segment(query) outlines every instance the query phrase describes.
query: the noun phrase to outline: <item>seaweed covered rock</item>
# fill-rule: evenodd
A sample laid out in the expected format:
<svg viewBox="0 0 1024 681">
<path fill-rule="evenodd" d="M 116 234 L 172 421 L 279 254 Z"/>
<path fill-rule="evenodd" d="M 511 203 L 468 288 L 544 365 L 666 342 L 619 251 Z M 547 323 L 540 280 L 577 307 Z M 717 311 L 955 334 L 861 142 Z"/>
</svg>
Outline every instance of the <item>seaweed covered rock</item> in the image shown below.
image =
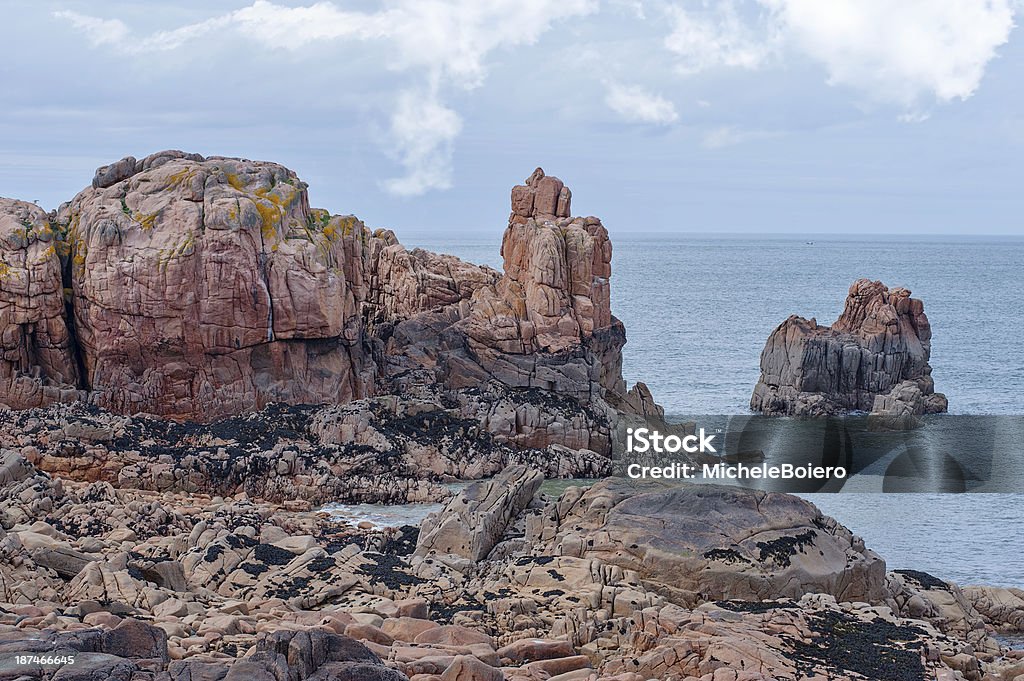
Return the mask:
<svg viewBox="0 0 1024 681">
<path fill-rule="evenodd" d="M 751 409 L 768 414 L 821 416 L 851 411 L 866 411 L 893 416 L 916 415 L 947 411 L 946 396 L 935 392 L 930 368 L 931 330 L 922 301 L 910 297 L 910 291 L 902 288 L 889 289 L 880 282 L 861 279 L 851 285 L 843 313 L 831 327 L 793 315 L 772 332 L 761 355 L 761 376 L 751 397 Z"/>
</svg>

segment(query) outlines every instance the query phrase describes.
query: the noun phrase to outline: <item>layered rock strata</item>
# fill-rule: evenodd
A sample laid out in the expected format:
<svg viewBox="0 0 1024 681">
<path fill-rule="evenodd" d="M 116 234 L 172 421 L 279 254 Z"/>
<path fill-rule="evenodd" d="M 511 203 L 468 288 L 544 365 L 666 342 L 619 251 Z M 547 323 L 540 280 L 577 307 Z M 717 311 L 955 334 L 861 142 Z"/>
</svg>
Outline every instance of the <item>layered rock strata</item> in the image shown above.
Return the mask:
<svg viewBox="0 0 1024 681">
<path fill-rule="evenodd" d="M 602 431 L 599 421 L 616 412 L 656 409 L 643 385 L 628 393 L 621 375 L 622 324 L 610 314 L 611 243 L 598 218 L 570 218 L 570 192 L 561 181 L 538 170 L 513 192 L 513 211 L 502 242 L 504 273 L 418 249 L 406 250 L 388 230 L 369 231 L 356 217 L 310 208 L 305 184 L 294 173 L 278 164 L 167 151 L 138 160 L 130 157 L 98 170 L 91 186 L 49 215 L 34 205 L 5 199 L 0 207 L 0 403 L 20 409 L 79 399 L 126 416 L 143 413 L 183 420 L 208 421 L 260 409 L 269 404 L 338 404 L 430 386 L 455 391 L 495 384 L 499 390 L 535 390 L 575 401 L 597 418 L 566 428 L 566 439 L 553 434 L 540 413 L 519 422 L 508 437 L 542 448 L 552 444 L 609 451 L 609 441 L 580 443 L 573 433 Z M 493 415 L 499 429 L 508 425 L 500 415 Z"/>
<path fill-rule="evenodd" d="M 931 330 L 922 301 L 910 297 L 910 291 L 902 288 L 889 289 L 880 282 L 861 279 L 851 285 L 843 313 L 831 327 L 793 315 L 772 332 L 761 355 L 761 376 L 751 397 L 751 409 L 768 414 L 821 416 L 853 411 L 863 411 L 894 416 L 917 415 L 947 411 L 947 401 L 944 395 L 935 392 L 930 368 Z"/>
</svg>

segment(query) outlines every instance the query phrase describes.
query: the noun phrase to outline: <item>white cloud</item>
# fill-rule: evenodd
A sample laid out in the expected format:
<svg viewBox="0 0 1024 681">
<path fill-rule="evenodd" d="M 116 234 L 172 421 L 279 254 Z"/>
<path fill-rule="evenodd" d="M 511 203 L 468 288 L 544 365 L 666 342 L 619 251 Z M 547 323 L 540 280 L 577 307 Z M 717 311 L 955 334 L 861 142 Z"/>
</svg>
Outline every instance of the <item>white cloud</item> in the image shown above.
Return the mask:
<svg viewBox="0 0 1024 681">
<path fill-rule="evenodd" d="M 1013 26 L 1013 9 L 1006 0 L 833 0 L 826 3 L 819 0 L 760 0 L 777 15 L 794 47 L 825 65 L 831 84 L 851 86 L 877 97 L 911 106 L 930 96 L 941 102 L 970 97 L 978 87 L 988 63 L 995 55 L 996 48 L 1005 43 Z"/>
<path fill-rule="evenodd" d="M 130 32 L 128 26 L 118 19 L 102 19 L 81 14 L 77 12 L 67 10 L 54 12 L 54 16 L 70 22 L 73 27 L 84 33 L 88 41 L 95 47 L 107 45 L 112 45 L 116 46 L 125 43 Z"/>
<path fill-rule="evenodd" d="M 417 101 L 410 90 L 399 95 L 397 107 L 391 117 L 391 136 L 395 153 L 408 173 L 383 185 L 396 194 L 409 195 L 451 186 L 451 145 L 461 129 L 461 118 L 442 103 L 440 95 L 446 85 L 471 90 L 485 81 L 487 57 L 496 50 L 533 44 L 558 21 L 596 10 L 596 0 L 392 0 L 376 11 L 347 11 L 326 0 L 307 6 L 290 7 L 265 0 L 255 0 L 251 5 L 204 21 L 145 36 L 135 36 L 120 20 L 106 20 L 65 11 L 54 14 L 84 32 L 94 45 L 107 45 L 129 54 L 177 49 L 190 42 L 231 31 L 272 49 L 300 50 L 314 43 L 332 41 L 376 41 L 386 46 L 389 70 L 418 73 L 429 96 Z"/>
<path fill-rule="evenodd" d="M 416 196 L 435 189 L 449 189 L 452 185 L 452 144 L 462 129 L 462 121 L 456 112 L 446 107 L 437 100 L 435 93 L 408 91 L 401 94 L 391 122 L 391 135 L 396 146 L 395 151 L 406 171 L 406 176 L 389 180 L 383 184 L 389 192 L 398 196 Z"/>
<path fill-rule="evenodd" d="M 852 87 L 874 100 L 893 102 L 907 110 L 902 119 L 926 119 L 928 103 L 970 98 L 979 86 L 987 65 L 996 56 L 996 49 L 1007 41 L 1014 24 L 1014 10 L 1020 11 L 1019 0 L 828 0 L 749 0 L 741 7 L 732 1 L 706 4 L 700 9 L 688 9 L 678 3 L 667 10 L 672 28 L 664 44 L 678 59 L 678 69 L 687 74 L 718 67 L 755 69 L 788 52 L 810 58 L 826 67 L 829 84 Z"/>
<path fill-rule="evenodd" d="M 704 135 L 701 142 L 702 146 L 709 149 L 718 149 L 738 145 L 749 141 L 767 139 L 780 136 L 780 133 L 760 130 L 745 130 L 730 126 L 721 126 L 711 130 Z"/>
<path fill-rule="evenodd" d="M 611 109 L 628 121 L 647 124 L 666 125 L 676 122 L 678 118 L 678 114 L 672 102 L 660 96 L 646 91 L 638 86 L 625 85 L 615 82 L 606 82 L 606 103 Z"/>
<path fill-rule="evenodd" d="M 767 22 L 758 27 L 742 20 L 734 2 L 730 0 L 724 0 L 712 6 L 696 11 L 684 9 L 681 5 L 671 6 L 668 11 L 673 31 L 664 39 L 664 46 L 678 57 L 677 68 L 684 73 L 694 73 L 716 67 L 735 67 L 753 69 L 762 65 L 775 51 L 775 29 Z"/>
</svg>

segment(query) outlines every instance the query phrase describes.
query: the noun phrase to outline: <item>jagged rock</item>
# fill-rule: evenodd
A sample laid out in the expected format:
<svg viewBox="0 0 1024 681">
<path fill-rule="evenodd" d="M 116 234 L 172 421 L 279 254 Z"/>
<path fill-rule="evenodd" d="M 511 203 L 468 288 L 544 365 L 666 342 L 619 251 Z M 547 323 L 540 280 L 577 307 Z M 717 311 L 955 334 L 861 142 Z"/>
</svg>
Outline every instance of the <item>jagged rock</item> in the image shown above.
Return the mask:
<svg viewBox="0 0 1024 681">
<path fill-rule="evenodd" d="M 947 411 L 946 396 L 935 392 L 929 363 L 931 332 L 922 301 L 910 297 L 910 291 L 901 288 L 889 289 L 880 282 L 860 279 L 851 286 L 844 311 L 832 327 L 818 325 L 816 321 L 793 315 L 772 332 L 761 355 L 761 376 L 751 399 L 751 409 L 769 414 L 821 416 L 854 410 L 869 411 L 890 416 L 915 415 Z"/>
<path fill-rule="evenodd" d="M 449 502 L 443 510 L 430 516 L 423 522 L 415 553 L 422 556 L 432 553 L 457 555 L 472 561 L 479 561 L 485 558 L 505 532 L 511 520 L 529 504 L 543 480 L 541 473 L 522 466 L 512 466 L 492 479 L 472 484 Z"/>
<path fill-rule="evenodd" d="M 138 160 L 130 156 L 98 170 L 92 185 L 49 216 L 33 205 L 6 200 L 0 207 L 6 238 L 0 253 L 0 402 L 19 409 L 81 398 L 115 412 L 207 421 L 259 409 L 270 403 L 339 404 L 383 394 L 405 394 L 433 386 L 456 394 L 463 410 L 473 407 L 466 391 L 489 385 L 479 407 L 499 409 L 485 416 L 494 435 L 517 445 L 543 450 L 551 444 L 609 454 L 609 419 L 619 411 L 651 413 L 657 409 L 647 392 L 627 392 L 621 373 L 622 324 L 610 312 L 611 243 L 598 218 L 570 218 L 570 192 L 561 181 L 538 170 L 513 192 L 514 209 L 502 242 L 504 273 L 419 249 L 406 250 L 389 230 L 370 231 L 354 216 L 335 216 L 310 207 L 305 186 L 292 171 L 274 163 L 189 154 L 171 149 Z M 534 390 L 575 403 L 568 418 L 537 405 Z M 516 418 L 505 418 L 511 405 Z"/>
<path fill-rule="evenodd" d="M 620 322 L 610 313 L 611 244 L 606 230 L 597 218 L 568 218 L 568 199 L 564 217 L 555 217 L 553 205 L 529 210 L 515 208 L 524 194 L 550 198 L 564 190 L 560 179 L 545 177 L 539 168 L 525 186 L 513 190 L 514 210 L 503 239 L 504 275 L 495 287 L 482 289 L 473 298 L 472 310 L 460 326 L 466 333 L 472 361 L 450 359 L 449 377 L 455 384 L 491 376 L 508 385 L 543 388 L 589 400 L 601 394 L 602 390 L 626 393 L 621 376 L 621 348 L 626 339 Z"/>
<path fill-rule="evenodd" d="M 650 586 L 679 602 L 689 604 L 714 599 L 760 599 L 786 596 L 797 598 L 808 592 L 827 593 L 841 600 L 880 602 L 885 596 L 885 562 L 845 528 L 819 512 L 813 505 L 794 496 L 694 483 L 670 488 L 654 486 L 633 489 L 624 481 L 612 479 L 597 484 L 586 491 L 571 489 L 537 515 L 528 518 L 527 540 L 537 547 L 534 552 L 595 559 L 639 573 Z"/>
<path fill-rule="evenodd" d="M 538 167 L 525 182 L 525 184 L 514 187 L 512 191 L 512 215 L 509 222 L 525 223 L 530 217 L 569 217 L 571 213 L 571 192 L 558 177 L 546 176 L 542 168 Z"/>
</svg>

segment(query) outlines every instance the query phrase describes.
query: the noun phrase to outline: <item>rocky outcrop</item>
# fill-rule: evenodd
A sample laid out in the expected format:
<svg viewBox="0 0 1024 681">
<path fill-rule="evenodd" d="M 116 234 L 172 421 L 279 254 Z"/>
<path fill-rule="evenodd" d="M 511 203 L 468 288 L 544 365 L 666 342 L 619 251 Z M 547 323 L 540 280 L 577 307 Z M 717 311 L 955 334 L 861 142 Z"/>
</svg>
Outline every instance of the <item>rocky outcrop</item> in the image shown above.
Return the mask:
<svg viewBox="0 0 1024 681">
<path fill-rule="evenodd" d="M 962 590 L 964 596 L 984 619 L 986 623 L 998 630 L 1016 632 L 1024 631 L 1024 589 L 1015 588 L 984 586 L 966 586 Z"/>
<path fill-rule="evenodd" d="M 44 211 L 33 203 L 0 198 L 0 402 L 16 409 L 78 399 L 82 396 L 78 388 L 79 379 L 74 342 L 65 309 L 65 285 L 62 278 L 61 251 L 63 245 Z"/>
<path fill-rule="evenodd" d="M 862 540 L 803 500 L 785 494 L 754 492 L 710 485 L 685 485 L 673 488 L 634 488 L 613 478 L 585 490 L 568 491 L 558 502 L 528 522 L 528 538 L 539 552 L 595 559 L 637 572 L 650 587 L 681 603 L 692 604 L 708 600 L 729 599 L 753 600 L 780 597 L 800 598 L 805 593 L 828 593 L 841 600 L 881 601 L 885 593 L 885 561 L 865 547 Z"/>
<path fill-rule="evenodd" d="M 357 218 L 310 208 L 306 187 L 292 171 L 273 163 L 164 151 L 139 160 L 129 157 L 98 170 L 91 186 L 49 216 L 31 204 L 6 200 L 0 205 L 0 324 L 0 404 L 22 408 L 80 399 L 120 414 L 144 413 L 184 420 L 208 421 L 260 409 L 271 403 L 334 404 L 427 388 L 459 391 L 491 385 L 500 392 L 536 390 L 576 402 L 585 419 L 552 427 L 544 413 L 522 414 L 500 437 L 542 448 L 552 444 L 609 452 L 607 419 L 618 410 L 656 409 L 643 386 L 628 393 L 621 375 L 622 324 L 611 315 L 609 293 L 611 244 L 598 218 L 569 218 L 570 192 L 561 181 L 538 170 L 513 192 L 513 212 L 502 243 L 504 273 L 419 249 L 406 250 L 388 230 L 369 231 Z M 486 419 L 502 430 L 511 423 L 496 412 Z"/>
<path fill-rule="evenodd" d="M 471 312 L 460 325 L 467 337 L 467 361 L 450 361 L 449 381 L 462 382 L 490 376 L 512 386 L 541 388 L 589 400 L 605 392 L 626 393 L 621 376 L 621 346 L 626 341 L 621 323 L 610 314 L 611 244 L 606 230 L 597 217 L 569 218 L 569 192 L 557 178 L 547 177 L 539 167 L 524 185 L 513 189 L 513 211 L 502 242 L 504 275 L 495 287 L 481 289 L 474 297 Z"/>
<path fill-rule="evenodd" d="M 888 593 L 886 603 L 898 615 L 927 621 L 939 631 L 955 636 L 970 643 L 977 650 L 995 654 L 999 652 L 998 643 L 990 637 L 989 623 L 958 585 L 941 580 L 925 572 L 904 569 L 895 571 L 887 575 L 886 589 Z"/>
<path fill-rule="evenodd" d="M 73 315 L 84 371 L 83 382 L 95 404 L 122 413 L 146 412 L 180 418 L 211 418 L 260 408 L 269 402 L 312 403 L 345 401 L 372 394 L 374 376 L 359 308 L 366 298 L 363 274 L 372 240 L 353 216 L 330 216 L 310 209 L 304 184 L 290 171 L 276 164 L 168 152 L 134 163 L 120 162 L 98 172 L 94 185 L 60 208 L 55 221 L 67 232 Z"/>
<path fill-rule="evenodd" d="M 772 332 L 761 355 L 761 376 L 751 397 L 751 409 L 768 414 L 821 416 L 851 411 L 868 411 L 889 416 L 919 415 L 947 411 L 946 396 L 935 392 L 929 363 L 932 332 L 921 301 L 910 297 L 910 291 L 901 288 L 889 289 L 880 282 L 860 279 L 851 286 L 842 315 L 831 327 L 818 325 L 816 321 L 793 315 Z"/>
</svg>

